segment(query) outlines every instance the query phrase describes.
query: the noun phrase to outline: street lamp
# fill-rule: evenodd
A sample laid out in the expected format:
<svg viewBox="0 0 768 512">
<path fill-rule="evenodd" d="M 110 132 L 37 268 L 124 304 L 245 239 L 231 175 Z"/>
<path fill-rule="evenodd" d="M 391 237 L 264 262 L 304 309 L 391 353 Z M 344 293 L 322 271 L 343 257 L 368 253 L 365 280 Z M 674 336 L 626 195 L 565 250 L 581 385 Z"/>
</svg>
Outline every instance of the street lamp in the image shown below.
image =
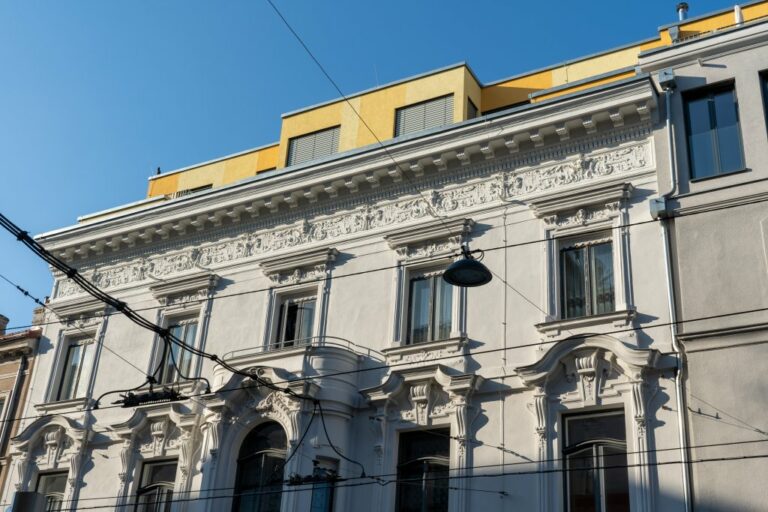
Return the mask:
<svg viewBox="0 0 768 512">
<path fill-rule="evenodd" d="M 474 287 L 484 285 L 491 281 L 492 275 L 488 268 L 472 256 L 473 253 L 481 253 L 480 259 L 482 259 L 484 254 L 482 250 L 478 250 L 470 251 L 468 243 L 461 244 L 462 257 L 451 264 L 443 274 L 443 279 L 451 285 L 463 287 Z"/>
</svg>

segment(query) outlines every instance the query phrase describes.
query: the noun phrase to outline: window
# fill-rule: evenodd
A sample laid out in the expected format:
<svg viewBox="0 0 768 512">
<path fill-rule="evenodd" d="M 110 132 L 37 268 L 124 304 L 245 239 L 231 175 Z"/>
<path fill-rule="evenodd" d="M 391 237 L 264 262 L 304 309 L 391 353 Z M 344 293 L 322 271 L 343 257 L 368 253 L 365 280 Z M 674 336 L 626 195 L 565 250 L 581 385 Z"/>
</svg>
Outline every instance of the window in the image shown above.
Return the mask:
<svg viewBox="0 0 768 512">
<path fill-rule="evenodd" d="M 561 278 L 561 309 L 563 318 L 574 318 L 601 314 L 613 312 L 615 308 L 614 293 L 613 254 L 611 241 L 589 242 L 562 245 L 560 252 Z"/>
<path fill-rule="evenodd" d="M 415 132 L 447 125 L 453 123 L 453 95 L 448 95 L 442 97 L 397 109 L 395 116 L 395 136 L 399 136 Z"/>
<path fill-rule="evenodd" d="M 473 119 L 477 117 L 478 117 L 479 111 L 475 104 L 473 103 L 471 99 L 468 98 L 467 113 L 467 119 Z"/>
<path fill-rule="evenodd" d="M 728 84 L 684 95 L 688 151 L 692 178 L 704 178 L 741 170 L 745 168 L 738 115 L 738 107 L 733 84 Z"/>
<path fill-rule="evenodd" d="M 333 509 L 335 489 L 335 482 L 338 477 L 338 465 L 337 461 L 314 461 L 315 465 L 313 472 L 313 482 L 310 512 L 331 512 Z"/>
<path fill-rule="evenodd" d="M 621 512 L 630 510 L 624 415 L 619 412 L 565 417 L 565 446 L 563 454 L 566 460 L 566 506 L 568 512 Z"/>
<path fill-rule="evenodd" d="M 173 491 L 177 468 L 177 460 L 168 460 L 159 462 L 148 462 L 143 465 L 140 483 L 140 487 L 137 492 L 136 512 L 170 512 L 172 504 Z"/>
<path fill-rule="evenodd" d="M 310 339 L 313 335 L 313 330 L 316 308 L 316 296 L 305 296 L 284 298 L 280 304 L 277 321 L 278 321 L 276 337 L 274 345 L 275 349 L 291 347 L 298 343 L 309 343 Z"/>
<path fill-rule="evenodd" d="M 64 509 L 63 504 L 68 472 L 57 472 L 55 473 L 43 473 L 39 475 L 36 488 L 36 492 L 44 495 L 46 500 L 45 512 L 57 512 Z"/>
<path fill-rule="evenodd" d="M 453 294 L 453 286 L 442 280 L 442 272 L 431 272 L 411 277 L 409 284 L 408 304 L 409 306 L 407 336 L 407 343 L 412 344 L 446 339 L 450 337 L 452 326 Z"/>
<path fill-rule="evenodd" d="M 190 373 L 192 368 L 192 360 L 193 354 L 188 350 L 181 349 L 178 345 L 172 343 L 163 351 L 162 340 L 159 349 L 160 358 L 165 356 L 161 363 L 161 372 L 158 381 L 161 384 L 170 384 L 184 380 L 182 376 L 190 377 Z M 180 321 L 170 326 L 169 330 L 172 335 L 190 346 L 196 346 L 197 320 L 188 320 L 186 321 Z"/>
<path fill-rule="evenodd" d="M 338 152 L 339 139 L 340 133 L 340 126 L 331 128 L 300 136 L 289 139 L 287 166 L 299 164 L 331 155 Z"/>
<path fill-rule="evenodd" d="M 257 427 L 247 435 L 241 446 L 238 458 L 235 494 L 232 512 L 279 512 L 281 502 L 284 461 L 286 456 L 287 442 L 285 433 L 281 426 L 274 422 L 268 422 Z"/>
<path fill-rule="evenodd" d="M 396 509 L 400 512 L 442 512 L 448 510 L 449 490 L 449 473 L 450 429 L 438 429 L 438 430 L 406 432 L 400 434 L 397 476 L 397 504 Z"/>
<path fill-rule="evenodd" d="M 68 341 L 66 348 L 60 382 L 56 396 L 56 400 L 67 400 L 85 396 L 87 389 L 90 370 L 92 366 L 95 347 L 92 339 L 88 338 L 76 338 Z"/>
</svg>

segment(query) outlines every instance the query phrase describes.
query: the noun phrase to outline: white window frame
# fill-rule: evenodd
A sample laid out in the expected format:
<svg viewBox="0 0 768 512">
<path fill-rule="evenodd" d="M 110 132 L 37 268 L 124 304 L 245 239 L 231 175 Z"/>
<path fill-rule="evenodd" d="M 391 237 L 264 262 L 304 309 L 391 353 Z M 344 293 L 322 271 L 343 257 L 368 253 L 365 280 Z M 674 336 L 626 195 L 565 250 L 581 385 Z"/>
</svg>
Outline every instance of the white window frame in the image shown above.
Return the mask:
<svg viewBox="0 0 768 512">
<path fill-rule="evenodd" d="M 283 301 L 299 297 L 315 297 L 316 302 L 312 333 L 312 338 L 305 343 L 295 344 L 288 348 L 303 347 L 310 344 L 323 343 L 325 335 L 327 320 L 328 298 L 330 290 L 330 280 L 333 268 L 332 264 L 338 255 L 338 250 L 332 247 L 321 247 L 270 258 L 262 261 L 260 265 L 264 273 L 273 283 L 269 290 L 266 312 L 264 335 L 262 346 L 263 351 L 273 350 L 277 340 L 278 325 L 281 305 Z"/>
<path fill-rule="evenodd" d="M 587 235 L 569 237 L 557 238 L 556 242 L 557 246 L 557 267 L 554 278 L 556 282 L 557 301 L 556 314 L 558 319 L 565 320 L 574 320 L 596 316 L 603 314 L 609 314 L 617 311 L 616 296 L 616 292 L 617 258 L 615 252 L 615 245 L 612 230 L 609 229 L 604 232 L 591 233 Z M 575 248 L 583 248 L 602 244 L 611 243 L 611 248 L 613 271 L 613 280 L 614 306 L 613 311 L 601 314 L 590 312 L 580 317 L 565 317 L 565 312 L 563 306 L 564 269 L 562 255 L 564 250 Z"/>
<path fill-rule="evenodd" d="M 129 507 L 122 507 L 127 508 L 132 512 L 138 509 L 139 501 L 139 493 L 142 488 L 142 482 L 147 466 L 173 462 L 176 464 L 176 472 L 171 486 L 172 492 L 172 496 L 177 496 L 180 491 L 180 483 L 179 472 L 180 470 L 179 457 L 163 457 L 159 458 L 141 459 L 137 473 L 139 478 L 136 478 L 135 487 L 132 498 L 132 502 Z"/>
<path fill-rule="evenodd" d="M 187 310 L 183 313 L 173 309 L 162 313 L 161 325 L 170 330 L 171 326 L 182 325 L 197 324 L 196 332 L 193 342 L 193 347 L 200 349 L 202 342 L 202 322 L 204 321 L 202 307 L 198 311 L 192 310 Z M 163 341 L 157 334 L 155 337 L 154 347 L 147 374 L 151 374 L 157 369 L 157 365 L 160 363 L 163 355 Z M 199 376 L 201 361 L 199 356 L 191 353 L 191 358 L 188 376 L 193 379 Z M 176 379 L 172 382 L 165 383 L 166 385 L 181 384 L 187 384 L 191 385 L 192 381 L 188 381 L 180 377 L 177 372 Z M 161 377 L 157 384 L 163 384 Z M 176 360 L 177 366 L 180 362 Z"/>
<path fill-rule="evenodd" d="M 89 329 L 67 329 L 60 331 L 54 365 L 46 395 L 48 403 L 57 403 L 78 402 L 87 399 L 91 388 L 100 351 L 99 334 L 99 329 L 91 328 Z M 63 399 L 59 398 L 70 346 L 82 340 L 86 340 L 86 345 L 92 345 L 92 353 L 90 359 L 90 368 L 80 368 L 80 380 L 85 379 L 86 387 L 83 395 Z"/>
<path fill-rule="evenodd" d="M 268 332 L 265 342 L 265 349 L 269 351 L 301 347 L 312 344 L 315 339 L 321 338 L 320 332 L 323 326 L 321 296 L 322 290 L 320 285 L 303 286 L 299 285 L 282 289 L 278 292 L 273 289 L 274 293 L 268 319 Z M 309 300 L 315 300 L 315 311 L 312 326 L 312 332 L 309 338 L 292 340 L 291 345 L 286 347 L 283 341 L 278 340 L 278 334 L 283 332 L 281 313 L 283 305 L 290 302 L 302 302 Z"/>
<path fill-rule="evenodd" d="M 394 319 L 395 328 L 394 343 L 399 346 L 418 346 L 466 337 L 465 326 L 465 315 L 466 289 L 458 286 L 452 286 L 451 325 L 451 329 L 448 338 L 440 338 L 414 343 L 409 338 L 409 321 L 411 313 L 410 294 L 411 281 L 420 277 L 442 276 L 445 269 L 451 264 L 452 260 L 448 258 L 441 258 L 436 260 L 414 264 L 398 266 L 399 291 L 397 301 L 400 305 Z M 430 310 L 430 316 L 434 314 L 434 310 Z"/>
<path fill-rule="evenodd" d="M 630 183 L 615 183 L 582 192 L 570 192 L 562 197 L 556 197 L 531 201 L 531 205 L 537 217 L 542 219 L 542 238 L 547 241 L 542 245 L 542 295 L 545 299 L 541 323 L 535 325 L 539 331 L 549 337 L 559 336 L 563 329 L 605 323 L 618 327 L 627 326 L 635 314 L 632 293 L 627 201 L 634 188 Z M 562 283 L 561 250 L 576 244 L 596 244 L 608 241 L 612 242 L 612 253 L 614 296 L 614 311 L 610 313 L 595 314 L 576 318 L 564 318 L 562 308 Z"/>
<path fill-rule="evenodd" d="M 452 301 L 451 334 L 447 340 L 439 340 L 408 344 L 408 318 L 410 313 L 409 296 L 411 276 L 432 272 L 443 272 L 454 260 L 454 254 L 458 252 L 462 243 L 471 232 L 475 222 L 470 218 L 445 220 L 439 220 L 411 228 L 386 236 L 385 239 L 394 251 L 397 261 L 394 273 L 391 304 L 391 330 L 390 337 L 392 347 L 420 347 L 451 340 L 465 340 L 467 336 L 466 327 L 467 293 L 466 288 L 454 286 Z"/>
</svg>

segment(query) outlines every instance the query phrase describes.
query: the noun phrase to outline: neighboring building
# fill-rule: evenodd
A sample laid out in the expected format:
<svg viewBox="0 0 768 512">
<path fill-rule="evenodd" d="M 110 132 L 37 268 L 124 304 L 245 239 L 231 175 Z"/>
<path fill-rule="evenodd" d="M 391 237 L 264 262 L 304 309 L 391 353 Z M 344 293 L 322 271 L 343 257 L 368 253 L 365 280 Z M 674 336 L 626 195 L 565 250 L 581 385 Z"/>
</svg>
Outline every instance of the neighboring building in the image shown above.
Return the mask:
<svg viewBox="0 0 768 512">
<path fill-rule="evenodd" d="M 9 454 L 9 441 L 19 430 L 19 422 L 15 419 L 20 416 L 27 398 L 29 383 L 29 374 L 33 366 L 34 356 L 42 330 L 40 327 L 33 327 L 29 329 L 10 333 L 5 332 L 9 319 L 0 314 L 0 485 L 4 486 L 11 466 L 11 458 Z M 40 316 L 36 313 L 35 318 Z"/>
<path fill-rule="evenodd" d="M 763 24 L 742 24 L 708 37 L 694 38 L 672 47 L 646 52 L 639 61 L 640 72 L 651 72 L 660 89 L 670 88 L 671 122 L 675 152 L 657 156 L 671 163 L 660 176 L 660 189 L 670 197 L 659 205 L 660 216 L 673 216 L 668 222 L 675 301 L 676 334 L 685 353 L 686 396 L 690 443 L 692 447 L 740 441 L 745 444 L 691 450 L 692 460 L 742 456 L 746 459 L 719 464 L 695 463 L 691 465 L 694 510 L 699 511 L 742 510 L 765 510 L 768 499 L 768 488 L 753 483 L 768 480 L 768 318 L 768 133 L 766 126 L 768 51 L 768 32 Z"/>
<path fill-rule="evenodd" d="M 632 510 L 758 510 L 765 501 L 766 458 L 735 459 L 763 453 L 765 396 L 763 326 L 767 304 L 764 184 L 766 132 L 760 71 L 768 68 L 768 0 L 662 27 L 654 39 L 487 85 L 462 64 L 284 115 L 279 143 L 151 178 L 147 200 L 84 217 L 74 226 L 38 236 L 39 241 L 95 283 L 200 350 L 320 402 L 322 409 L 229 372 L 212 359 L 164 349 L 158 339 L 87 295 L 58 273 L 29 394 L 12 450 L 15 470 L 2 492 L 5 503 L 19 490 L 44 493 L 51 507 L 189 511 Z M 467 289 L 448 286 L 440 275 L 468 240 L 495 276 L 487 286 Z M 137 386 L 152 372 L 161 383 L 192 397 L 130 408 L 108 407 L 117 395 L 103 397 L 98 411 L 89 408 L 103 394 Z"/>
</svg>

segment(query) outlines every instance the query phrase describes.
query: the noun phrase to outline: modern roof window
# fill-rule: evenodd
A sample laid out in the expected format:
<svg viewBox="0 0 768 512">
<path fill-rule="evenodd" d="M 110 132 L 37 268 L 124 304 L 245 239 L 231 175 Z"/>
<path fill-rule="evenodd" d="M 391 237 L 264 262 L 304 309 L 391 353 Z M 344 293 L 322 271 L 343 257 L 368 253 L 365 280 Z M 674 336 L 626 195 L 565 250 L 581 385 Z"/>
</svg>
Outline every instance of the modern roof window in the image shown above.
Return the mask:
<svg viewBox="0 0 768 512">
<path fill-rule="evenodd" d="M 330 128 L 292 138 L 289 141 L 287 165 L 295 165 L 310 161 L 337 153 L 339 144 L 340 126 Z"/>
<path fill-rule="evenodd" d="M 453 105 L 454 99 L 452 94 L 423 102 L 403 107 L 396 110 L 395 117 L 395 136 L 399 136 L 420 131 L 447 125 L 453 123 Z"/>
</svg>

